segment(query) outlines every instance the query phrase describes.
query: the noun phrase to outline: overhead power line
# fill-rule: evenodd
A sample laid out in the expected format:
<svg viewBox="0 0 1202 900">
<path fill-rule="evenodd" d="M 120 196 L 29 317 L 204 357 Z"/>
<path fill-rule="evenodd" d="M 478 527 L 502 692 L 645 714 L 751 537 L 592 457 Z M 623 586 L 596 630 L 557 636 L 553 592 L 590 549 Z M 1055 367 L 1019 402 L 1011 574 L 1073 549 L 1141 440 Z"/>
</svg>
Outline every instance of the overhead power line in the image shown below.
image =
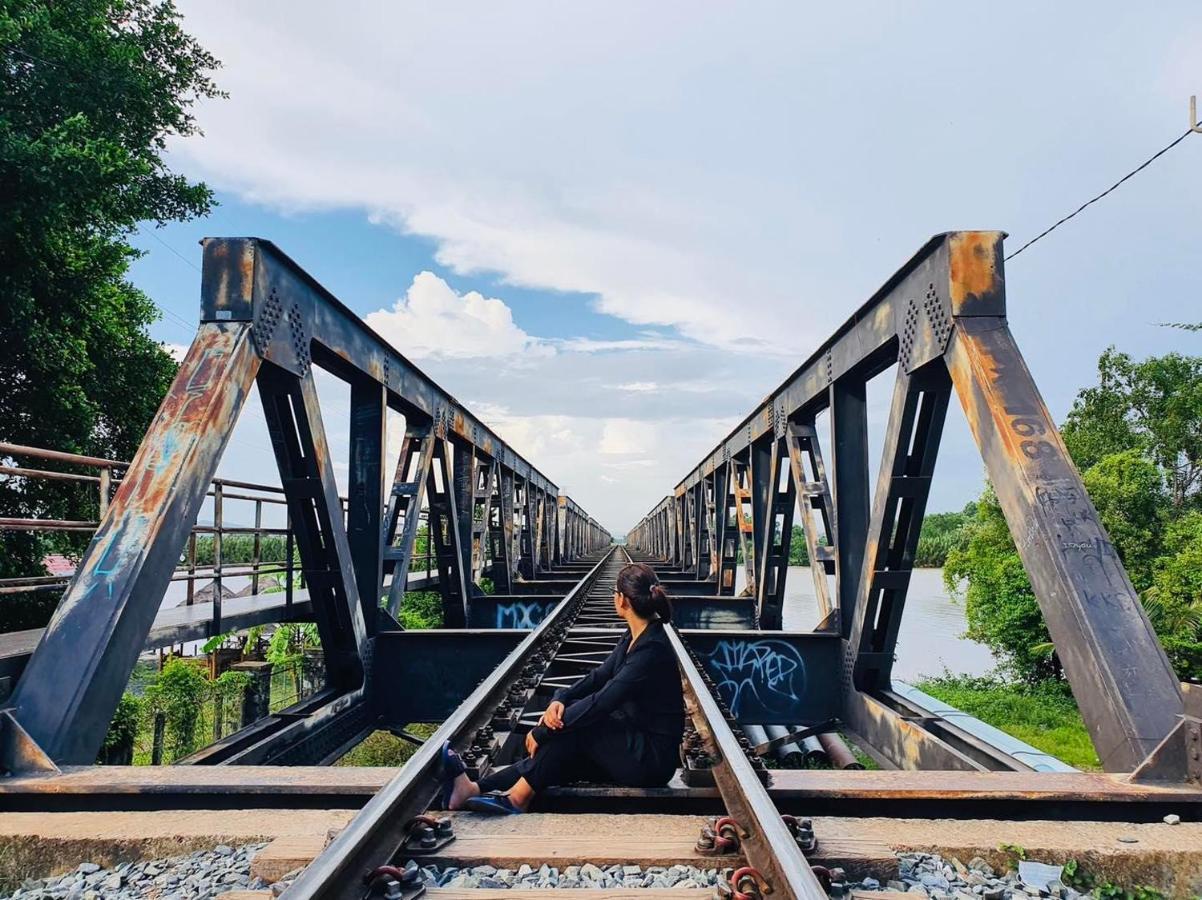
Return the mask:
<svg viewBox="0 0 1202 900">
<path fill-rule="evenodd" d="M 1038 235 L 1029 240 L 1015 251 L 1004 258 L 1009 261 L 1093 204 L 1099 201 L 1160 157 L 1178 145 L 1194 132 L 1197 125 L 1202 125 L 1201 120 L 1194 127 L 1188 128 L 1177 138 L 1154 154 L 1140 165 L 1125 175 L 1101 193 L 1084 203 L 1075 210 L 1057 221 Z"/>
<path fill-rule="evenodd" d="M 165 241 L 154 231 L 145 232 L 184 263 L 198 272 L 202 271 L 197 265 Z M 158 305 L 160 312 L 168 318 L 173 320 L 191 333 L 195 327 L 195 323 L 190 323 L 164 306 Z"/>
</svg>

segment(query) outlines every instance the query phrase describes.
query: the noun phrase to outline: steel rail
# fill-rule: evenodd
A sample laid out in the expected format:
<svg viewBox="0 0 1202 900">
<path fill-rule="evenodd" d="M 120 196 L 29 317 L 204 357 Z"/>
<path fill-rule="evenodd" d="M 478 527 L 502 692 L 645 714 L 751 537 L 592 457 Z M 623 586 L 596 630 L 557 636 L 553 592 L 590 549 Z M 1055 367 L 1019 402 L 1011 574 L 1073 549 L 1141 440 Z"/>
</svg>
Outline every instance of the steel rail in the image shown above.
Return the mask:
<svg viewBox="0 0 1202 900">
<path fill-rule="evenodd" d="M 578 582 L 543 621 L 498 666 L 415 753 L 391 781 L 372 798 L 333 841 L 281 896 L 291 900 L 359 900 L 368 892 L 363 877 L 377 866 L 390 863 L 404 842 L 406 823 L 426 810 L 440 782 L 439 759 L 441 748 L 448 739 L 458 750 L 466 733 L 479 727 L 535 650 L 584 598 L 594 580 L 617 549 L 612 547 Z"/>
<path fill-rule="evenodd" d="M 714 761 L 711 770 L 717 787 L 728 813 L 742 829 L 740 846 L 747 862 L 761 873 L 768 883 L 773 897 L 825 899 L 827 895 L 789 830 L 720 710 L 675 628 L 670 626 L 666 631 L 684 677 L 686 700 L 695 727 L 702 737 Z"/>
<path fill-rule="evenodd" d="M 748 863 L 767 880 L 773 897 L 825 900 L 827 894 L 815 875 L 729 725 L 676 628 L 670 625 L 665 630 L 681 671 L 688 711 L 714 762 L 711 769 L 717 787 L 728 813 L 742 828 L 740 847 Z M 622 554 L 630 561 L 630 555 L 623 549 Z"/>
</svg>

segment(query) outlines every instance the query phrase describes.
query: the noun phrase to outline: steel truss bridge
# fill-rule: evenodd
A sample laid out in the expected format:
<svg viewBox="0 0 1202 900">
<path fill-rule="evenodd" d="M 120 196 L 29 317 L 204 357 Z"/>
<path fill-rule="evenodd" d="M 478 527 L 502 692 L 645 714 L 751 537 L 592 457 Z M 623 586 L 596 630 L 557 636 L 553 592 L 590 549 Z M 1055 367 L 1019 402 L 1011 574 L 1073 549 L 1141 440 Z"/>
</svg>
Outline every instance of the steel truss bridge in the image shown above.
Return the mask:
<svg viewBox="0 0 1202 900">
<path fill-rule="evenodd" d="M 666 789 L 576 785 L 551 790 L 540 802 L 557 811 L 720 811 L 736 820 L 732 838 L 754 875 L 735 873 L 732 887 L 748 895 L 823 896 L 826 891 L 804 856 L 812 838 L 788 816 L 824 813 L 1152 820 L 1171 810 L 1195 819 L 1202 808 L 1199 690 L 1178 683 L 1007 326 L 1001 233 L 955 231 L 932 238 L 631 530 L 625 548 L 533 465 L 392 348 L 275 246 L 259 238 L 205 240 L 200 327 L 171 388 L 0 716 L 0 807 L 26 810 L 363 805 L 360 813 L 286 893 L 287 897 L 361 897 L 374 889 L 363 876 L 395 858 L 438 789 L 438 748 L 449 739 L 479 771 L 512 761 L 552 691 L 599 665 L 620 634 L 610 600 L 617 569 L 630 558 L 651 561 L 675 598 L 676 627 L 670 630 L 691 713 L 679 774 Z M 253 388 L 262 400 L 288 514 L 324 655 L 325 689 L 251 725 L 165 770 L 91 765 L 203 505 L 239 412 Z M 1081 773 L 1053 764 L 895 686 L 890 671 L 942 429 L 954 393 L 964 410 L 1105 772 Z M 401 732 L 414 721 L 443 723 L 386 785 L 324 767 L 376 729 Z M 445 628 L 404 631 L 397 620 L 414 558 L 419 519 L 427 521 Z M 319 367 L 350 386 L 349 492 L 340 499 L 313 373 Z M 782 609 L 794 521 L 804 534 L 822 620 L 811 632 L 782 631 Z M 897 371 L 880 467 L 871 477 L 865 384 L 890 369 Z M 820 739 L 833 770 L 766 770 L 762 760 Z M 385 471 L 388 411 L 404 416 L 405 434 L 396 471 Z M 860 772 L 835 732 L 852 737 L 883 769 Z M 421 892 L 396 870 L 399 895 Z M 829 416 L 829 441 L 815 426 L 822 412 Z"/>
</svg>

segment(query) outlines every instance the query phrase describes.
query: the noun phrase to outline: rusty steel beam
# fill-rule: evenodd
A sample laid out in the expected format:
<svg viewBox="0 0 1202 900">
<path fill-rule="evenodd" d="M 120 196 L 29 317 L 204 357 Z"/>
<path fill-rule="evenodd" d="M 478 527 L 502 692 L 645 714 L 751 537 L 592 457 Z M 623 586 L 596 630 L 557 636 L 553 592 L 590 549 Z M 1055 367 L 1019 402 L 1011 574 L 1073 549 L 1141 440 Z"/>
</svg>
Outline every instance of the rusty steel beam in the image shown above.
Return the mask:
<svg viewBox="0 0 1202 900">
<path fill-rule="evenodd" d="M 420 515 L 433 458 L 436 439 L 431 422 L 408 421 L 389 495 L 383 528 L 380 594 L 384 593 L 383 573 L 391 571 L 392 579 L 387 588 L 386 610 L 393 619 L 397 618 L 407 587 L 407 579 L 419 527 Z"/>
<path fill-rule="evenodd" d="M 328 683 L 340 691 L 362 690 L 364 662 L 367 651 L 367 630 L 359 597 L 343 515 L 311 369 L 299 377 L 273 364 L 264 365 L 257 381 L 265 415 L 312 604 L 313 615 L 320 634 Z"/>
<path fill-rule="evenodd" d="M 950 381 L 945 367 L 936 363 L 910 375 L 900 370 L 895 387 L 871 519 L 867 544 L 848 644 L 853 677 L 856 688 L 872 691 L 887 690 L 891 685 L 891 672 L 899 629 L 950 391 Z"/>
<path fill-rule="evenodd" d="M 834 381 L 829 388 L 829 404 L 831 427 L 832 467 L 833 532 L 835 539 L 836 610 L 839 628 L 845 639 L 850 635 L 851 615 L 857 595 L 869 527 L 871 495 L 870 491 L 866 391 L 865 381 L 851 378 Z"/>
<path fill-rule="evenodd" d="M 896 640 L 944 416 L 953 389 L 963 407 L 1094 744 L 1107 771 L 1130 771 L 1140 765 L 1181 721 L 1183 705 L 1176 678 L 1007 327 L 1001 232 L 979 231 L 936 235 L 675 487 L 675 498 L 713 479 L 718 533 L 716 591 L 722 594 L 733 570 L 736 520 L 729 520 L 730 498 L 750 454 L 753 466 L 784 419 L 792 427 L 810 425 L 819 412 L 831 410 L 833 478 L 830 487 L 838 627 L 847 642 L 845 673 L 863 693 L 848 698 L 848 717 L 902 746 L 916 723 L 885 713 L 867 716 L 875 695 L 888 690 Z M 874 502 L 870 505 L 865 390 L 866 381 L 896 365 L 897 385 Z M 659 523 L 668 498 L 630 530 L 632 547 L 662 557 Z M 770 534 L 767 521 L 753 522 L 756 535 Z M 896 764 L 913 764 L 916 758 L 898 750 Z M 767 515 L 763 504 L 751 504 L 754 516 Z"/>
<path fill-rule="evenodd" d="M 1018 549 L 1099 757 L 1110 772 L 1134 769 L 1175 725 L 1183 710 L 1178 681 L 1114 547 L 1104 529 L 1005 322 L 977 320 L 958 327 L 948 352 L 951 376 Z"/>
<path fill-rule="evenodd" d="M 248 324 L 240 323 L 203 323 L 145 437 L 9 701 L 14 717 L 48 757 L 61 764 L 94 763 L 113 713 L 144 643 L 223 451 L 260 366 Z"/>
</svg>

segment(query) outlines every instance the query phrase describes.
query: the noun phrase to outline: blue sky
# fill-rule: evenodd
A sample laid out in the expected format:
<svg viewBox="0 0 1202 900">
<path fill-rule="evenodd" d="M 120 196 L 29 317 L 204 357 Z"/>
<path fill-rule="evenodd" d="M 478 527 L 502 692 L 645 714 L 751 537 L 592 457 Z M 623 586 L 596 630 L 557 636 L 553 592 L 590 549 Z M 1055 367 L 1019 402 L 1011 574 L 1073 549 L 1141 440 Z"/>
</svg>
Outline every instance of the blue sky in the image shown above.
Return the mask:
<svg viewBox="0 0 1202 900">
<path fill-rule="evenodd" d="M 154 333 L 158 339 L 175 343 L 186 342 L 194 332 L 199 300 L 200 241 L 205 237 L 243 235 L 271 238 L 354 310 L 364 315 L 394 302 L 400 285 L 407 285 L 415 273 L 426 270 L 452 280 L 461 292 L 474 290 L 495 297 L 500 280 L 494 273 L 456 274 L 435 260 L 436 242 L 429 238 L 398 232 L 395 228 L 373 224 L 360 210 L 285 212 L 242 200 L 236 193 L 221 191 L 214 212 L 204 219 L 142 227 L 132 243 L 146 254 L 134 264 L 131 278 L 163 308 L 190 323 L 188 329 L 167 314 Z M 517 320 L 532 323 L 538 336 L 614 339 L 637 336 L 638 330 L 618 318 L 593 312 L 594 295 L 540 290 L 507 285 L 503 293 Z"/>
<path fill-rule="evenodd" d="M 634 522 L 933 232 L 996 227 L 1012 234 L 1011 249 L 1116 179 L 1185 129 L 1188 95 L 1202 92 L 1202 19 L 1195 4 L 858 5 L 853 9 L 768 3 L 348 5 L 335 20 L 317 3 L 182 2 L 187 27 L 225 63 L 217 78 L 230 97 L 198 108 L 204 136 L 171 143 L 172 166 L 215 187 L 222 205 L 207 219 L 142 234 L 134 279 L 170 313 L 155 331 L 166 343 L 185 343 L 195 318 L 200 275 L 167 247 L 196 263 L 204 235 L 256 234 L 275 241 L 617 533 Z M 1012 262 L 1007 271 L 1011 325 L 1054 415 L 1062 416 L 1109 343 L 1138 356 L 1175 350 L 1198 352 L 1199 338 L 1155 323 L 1202 318 L 1196 272 L 1202 202 L 1202 137 L 1192 138 L 1111 196 Z M 982 468 L 960 414 L 952 410 L 930 508 L 956 508 L 980 490 Z M 243 477 L 270 477 L 264 434 L 248 408 L 222 470 Z M 874 424 L 884 422 L 890 383 L 879 378 L 870 396 Z M 335 385 L 325 384 L 332 441 L 346 403 Z"/>
</svg>

